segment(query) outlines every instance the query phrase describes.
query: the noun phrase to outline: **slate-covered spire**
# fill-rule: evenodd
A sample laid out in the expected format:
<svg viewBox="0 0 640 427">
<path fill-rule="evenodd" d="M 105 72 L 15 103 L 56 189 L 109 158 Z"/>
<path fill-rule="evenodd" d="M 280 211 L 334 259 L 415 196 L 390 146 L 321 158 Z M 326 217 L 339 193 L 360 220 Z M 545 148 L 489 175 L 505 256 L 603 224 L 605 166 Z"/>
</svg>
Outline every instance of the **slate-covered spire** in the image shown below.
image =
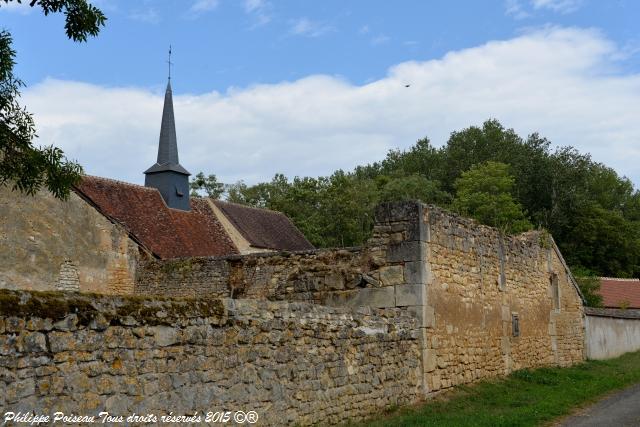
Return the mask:
<svg viewBox="0 0 640 427">
<path fill-rule="evenodd" d="M 175 209 L 190 210 L 189 197 L 189 186 L 188 177 L 190 173 L 179 164 L 176 133 L 170 77 L 165 94 L 158 150 L 157 162 L 145 171 L 145 186 L 157 188 L 168 206 Z"/>
<path fill-rule="evenodd" d="M 175 126 L 175 121 L 173 107 L 171 83 L 170 84 L 170 79 L 167 84 L 164 101 L 163 111 L 160 134 L 158 155 L 157 160 L 157 164 L 164 164 L 168 163 L 179 164 L 177 146 L 177 142 Z"/>
<path fill-rule="evenodd" d="M 173 106 L 171 85 L 169 79 L 165 94 L 160 133 L 157 162 L 144 173 L 157 172 L 169 170 L 190 175 L 190 173 L 179 164 L 179 158 L 178 154 L 175 121 Z"/>
</svg>

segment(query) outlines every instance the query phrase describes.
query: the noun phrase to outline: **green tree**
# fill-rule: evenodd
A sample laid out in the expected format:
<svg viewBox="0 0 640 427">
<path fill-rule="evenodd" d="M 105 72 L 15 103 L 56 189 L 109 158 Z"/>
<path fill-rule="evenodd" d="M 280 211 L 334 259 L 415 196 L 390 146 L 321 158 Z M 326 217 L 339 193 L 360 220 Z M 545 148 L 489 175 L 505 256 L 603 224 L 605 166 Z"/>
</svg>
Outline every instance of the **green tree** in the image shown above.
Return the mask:
<svg viewBox="0 0 640 427">
<path fill-rule="evenodd" d="M 602 296 L 600 293 L 600 278 L 588 269 L 580 267 L 573 267 L 572 272 L 585 299 L 586 305 L 590 307 L 602 307 L 603 303 Z"/>
<path fill-rule="evenodd" d="M 640 194 L 629 180 L 572 147 L 561 147 L 552 152 L 549 141 L 535 133 L 523 138 L 494 119 L 453 133 L 445 145 L 436 150 L 425 137 L 407 150 L 391 150 L 383 160 L 354 168 L 353 172 L 338 171 L 329 177 L 296 177 L 291 181 L 279 174 L 270 182 L 250 186 L 240 183 L 229 189 L 228 199 L 285 212 L 315 246 L 359 245 L 365 242 L 371 231 L 373 208 L 378 202 L 415 199 L 453 209 L 510 232 L 526 230 L 533 224 L 549 230 L 572 268 L 587 268 L 597 275 L 635 277 L 640 275 Z M 463 188 L 464 177 L 469 181 L 466 193 Z M 501 165 L 491 170 L 490 161 Z"/>
<path fill-rule="evenodd" d="M 509 173 L 509 166 L 503 163 L 489 161 L 478 165 L 474 166 L 455 181 L 456 195 L 452 205 L 453 209 L 464 215 L 470 216 L 485 224 L 498 228 L 507 233 L 512 233 L 525 231 L 531 228 L 531 224 L 526 218 L 520 204 L 513 199 L 512 194 L 514 179 Z"/>
<path fill-rule="evenodd" d="M 562 241 L 561 249 L 566 255 L 566 259 L 572 266 L 586 268 L 601 276 L 624 277 L 635 277 L 640 275 L 640 223 L 626 220 L 620 212 L 604 209 L 596 203 L 591 202 L 583 206 L 572 221 L 571 238 Z"/>
<path fill-rule="evenodd" d="M 446 192 L 441 190 L 439 182 L 430 180 L 421 175 L 415 174 L 397 177 L 389 177 L 385 175 L 378 176 L 376 183 L 378 187 L 378 198 L 380 202 L 387 202 L 409 200 L 418 200 L 426 203 L 430 203 L 447 206 L 451 201 L 451 196 Z"/>
<path fill-rule="evenodd" d="M 1 30 L 0 35 L 0 186 L 12 183 L 13 189 L 32 195 L 40 188 L 44 186 L 58 198 L 66 198 L 72 185 L 79 181 L 82 170 L 79 164 L 67 160 L 61 150 L 55 146 L 39 147 L 33 146 L 33 141 L 37 136 L 33 116 L 19 105 L 20 88 L 25 84 L 13 74 L 16 53 L 12 48 L 12 36 L 7 30 Z M 28 6 L 40 8 L 45 15 L 52 13 L 63 13 L 65 17 L 65 30 L 68 37 L 77 42 L 85 42 L 88 36 L 96 36 L 106 20 L 101 11 L 84 0 L 31 0 Z M 21 0 L 0 0 L 0 7 L 13 1 L 21 4 Z"/>
<path fill-rule="evenodd" d="M 211 174 L 205 177 L 204 172 L 199 172 L 191 181 L 189 184 L 190 188 L 190 195 L 194 197 L 202 197 L 203 195 L 215 199 L 219 199 L 225 191 L 225 185 L 217 181 L 217 178 L 215 174 Z"/>
<path fill-rule="evenodd" d="M 375 183 L 371 180 L 361 180 L 339 169 L 330 177 L 320 205 L 322 214 L 321 221 L 323 233 L 324 246 L 354 246 L 362 244 L 370 236 L 373 225 L 373 211 L 378 202 L 379 198 Z"/>
</svg>

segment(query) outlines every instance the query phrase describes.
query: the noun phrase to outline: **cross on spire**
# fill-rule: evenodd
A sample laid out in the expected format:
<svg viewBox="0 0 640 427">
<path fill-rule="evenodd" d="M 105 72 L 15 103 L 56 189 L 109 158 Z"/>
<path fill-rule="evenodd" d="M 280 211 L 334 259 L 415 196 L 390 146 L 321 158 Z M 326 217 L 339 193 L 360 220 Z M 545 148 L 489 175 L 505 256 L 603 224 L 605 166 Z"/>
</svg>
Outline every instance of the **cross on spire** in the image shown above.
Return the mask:
<svg viewBox="0 0 640 427">
<path fill-rule="evenodd" d="M 172 52 L 171 49 L 171 45 L 169 46 L 168 57 L 168 62 L 167 60 L 168 66 L 168 78 L 170 81 L 171 77 L 171 65 L 173 65 L 173 63 L 171 61 L 171 56 Z"/>
</svg>

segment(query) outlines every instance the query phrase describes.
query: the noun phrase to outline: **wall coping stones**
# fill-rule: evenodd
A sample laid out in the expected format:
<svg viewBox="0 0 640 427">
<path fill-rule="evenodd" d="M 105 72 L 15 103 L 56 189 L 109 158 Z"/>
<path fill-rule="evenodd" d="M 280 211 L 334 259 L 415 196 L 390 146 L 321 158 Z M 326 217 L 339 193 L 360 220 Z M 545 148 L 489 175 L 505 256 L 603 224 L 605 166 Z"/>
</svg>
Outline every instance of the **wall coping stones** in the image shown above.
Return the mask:
<svg viewBox="0 0 640 427">
<path fill-rule="evenodd" d="M 36 322 L 40 326 L 33 330 L 74 330 L 82 326 L 101 330 L 111 326 L 185 326 L 202 323 L 202 319 L 206 318 L 209 324 L 225 325 L 232 318 L 253 318 L 258 313 L 269 313 L 270 317 L 286 310 L 288 318 L 304 318 L 310 315 L 314 318 L 339 318 L 345 321 L 360 324 L 361 320 L 376 321 L 383 319 L 393 319 L 404 322 L 405 326 L 417 327 L 417 321 L 411 313 L 397 308 L 372 308 L 354 311 L 351 307 L 330 307 L 307 302 L 270 301 L 255 299 L 231 299 L 171 298 L 128 296 L 117 296 L 97 294 L 75 293 L 60 291 L 45 292 L 31 291 L 19 291 L 0 289 L 0 318 L 6 318 L 5 330 L 29 328 L 29 321 L 36 318 L 48 321 Z"/>
<path fill-rule="evenodd" d="M 620 309 L 606 308 L 584 307 L 585 314 L 589 316 L 606 317 L 626 319 L 640 319 L 640 310 L 632 309 Z"/>
<path fill-rule="evenodd" d="M 179 325 L 190 324 L 193 319 L 206 317 L 213 323 L 223 324 L 228 314 L 224 303 L 219 299 L 201 300 L 173 299 L 157 297 L 123 296 L 66 292 L 61 291 L 53 292 L 17 291 L 0 289 L 0 316 L 11 318 L 26 319 L 34 317 L 52 320 L 55 329 L 72 330 L 79 326 L 87 326 L 93 329 L 100 329 L 110 325 L 122 325 L 126 326 L 139 325 Z"/>
<path fill-rule="evenodd" d="M 145 261 L 150 263 L 157 262 L 159 263 L 193 261 L 191 262 L 206 261 L 214 261 L 218 260 L 223 261 L 229 261 L 256 258 L 286 257 L 310 255 L 321 255 L 325 253 L 339 253 L 343 251 L 345 255 L 362 251 L 365 247 L 361 246 L 353 246 L 354 247 L 319 248 L 310 250 L 290 251 L 279 251 L 261 252 L 246 254 L 235 254 L 220 256 L 185 257 L 177 258 L 156 259 Z"/>
</svg>

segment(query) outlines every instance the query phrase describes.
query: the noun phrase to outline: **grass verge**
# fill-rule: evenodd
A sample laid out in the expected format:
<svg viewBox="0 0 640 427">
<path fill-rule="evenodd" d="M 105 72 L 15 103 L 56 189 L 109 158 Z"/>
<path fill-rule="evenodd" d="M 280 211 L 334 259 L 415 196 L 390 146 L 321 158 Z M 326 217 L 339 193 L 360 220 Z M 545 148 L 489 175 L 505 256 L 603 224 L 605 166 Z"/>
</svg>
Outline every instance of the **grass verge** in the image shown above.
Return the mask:
<svg viewBox="0 0 640 427">
<path fill-rule="evenodd" d="M 468 386 L 460 386 L 447 395 L 446 399 L 437 399 L 416 407 L 398 409 L 392 414 L 382 415 L 378 419 L 356 425 L 377 427 L 388 426 L 532 426 L 543 425 L 560 417 L 571 413 L 574 409 L 592 402 L 609 392 L 640 382 L 640 352 L 626 354 L 618 358 L 604 361 L 590 361 L 568 368 L 545 368 L 518 371 L 501 380 L 487 381 Z"/>
</svg>

